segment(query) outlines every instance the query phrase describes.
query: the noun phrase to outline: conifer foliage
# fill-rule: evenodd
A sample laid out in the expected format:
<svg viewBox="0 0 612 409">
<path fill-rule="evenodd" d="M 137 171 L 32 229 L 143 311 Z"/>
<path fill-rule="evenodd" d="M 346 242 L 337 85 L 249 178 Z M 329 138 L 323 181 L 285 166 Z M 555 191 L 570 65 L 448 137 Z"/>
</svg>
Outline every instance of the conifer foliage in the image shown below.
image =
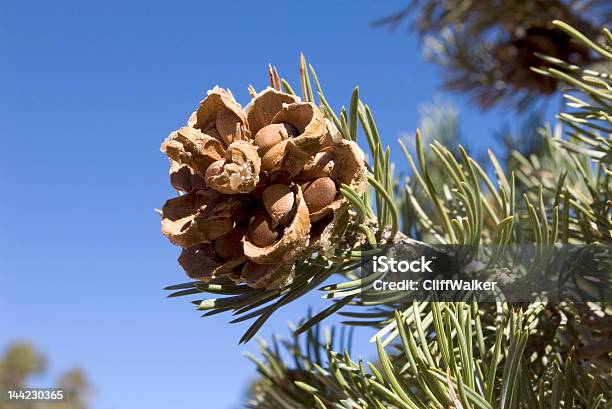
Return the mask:
<svg viewBox="0 0 612 409">
<path fill-rule="evenodd" d="M 367 190 L 337 180 L 338 191 L 350 208 L 335 219 L 334 234 L 341 238 L 331 252 L 313 251 L 306 257 L 292 258 L 292 279 L 272 287 L 256 286 L 225 276 L 170 286 L 171 296 L 198 296 L 194 304 L 206 316 L 219 313 L 233 313 L 233 322 L 253 320 L 240 342 L 249 341 L 277 309 L 312 291 L 321 291 L 330 304 L 320 312 L 301 321 L 288 340 L 274 339 L 269 345 L 261 341 L 261 358 L 251 355 L 259 373 L 248 404 L 254 408 L 403 408 L 407 409 L 444 408 L 609 408 L 612 403 L 612 306 L 606 302 L 551 302 L 544 298 L 520 304 L 499 300 L 495 303 L 457 302 L 430 300 L 405 303 L 393 292 L 372 291 L 373 282 L 380 274 L 360 275 L 362 257 L 391 242 L 418 247 L 431 243 L 461 245 L 532 243 L 539 245 L 612 243 L 612 80 L 609 68 L 612 63 L 612 34 L 604 27 L 600 44 L 564 22 L 554 21 L 552 26 L 600 63 L 601 71 L 552 56 L 537 54 L 532 73 L 567 85 L 567 109 L 558 116 L 563 127 L 541 127 L 538 155 L 524 155 L 514 150 L 505 165 L 489 150 L 490 166 L 474 160 L 463 147 L 443 146 L 434 135 L 416 136 L 415 147 L 400 142 L 410 171 L 407 179 L 395 177 L 389 147 L 384 148 L 370 107 L 361 100 L 356 87 L 347 106 L 337 113 L 330 107 L 314 69 L 300 57 L 301 101 L 317 107 L 343 140 L 368 146 Z M 351 354 L 351 326 L 373 326 L 377 331 L 371 340 L 379 358 L 373 363 Z M 294 89 L 271 68 L 271 87 L 298 98 Z M 334 313 L 348 318 L 344 324 L 327 332 L 320 322 Z M 592 284 L 612 287 L 612 271 L 608 270 Z M 335 284 L 324 284 L 331 276 Z"/>
</svg>

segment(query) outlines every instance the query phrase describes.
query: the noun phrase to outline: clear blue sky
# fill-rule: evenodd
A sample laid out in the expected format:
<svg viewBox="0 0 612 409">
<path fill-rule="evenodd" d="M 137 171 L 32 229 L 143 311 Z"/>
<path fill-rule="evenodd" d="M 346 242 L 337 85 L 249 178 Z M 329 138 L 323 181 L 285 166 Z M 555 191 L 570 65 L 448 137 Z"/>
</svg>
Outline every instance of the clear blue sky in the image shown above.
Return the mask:
<svg viewBox="0 0 612 409">
<path fill-rule="evenodd" d="M 372 106 L 386 143 L 392 144 L 395 160 L 400 160 L 395 140 L 401 132 L 413 131 L 418 122 L 418 105 L 432 101 L 434 93 L 454 102 L 460 111 L 463 132 L 473 147 L 485 146 L 504 121 L 513 121 L 512 112 L 494 111 L 485 115 L 468 106 L 466 98 L 439 93 L 439 70 L 423 62 L 414 36 L 369 27 L 372 20 L 402 6 L 402 2 L 362 1 L 272 1 L 162 2 L 4 1 L 0 18 L 0 120 L 2 143 L 0 243 L 0 348 L 13 340 L 29 340 L 49 356 L 51 377 L 73 366 L 84 366 L 96 390 L 95 409 L 238 408 L 248 381 L 255 375 L 254 368 L 239 352 L 256 349 L 254 344 L 236 346 L 246 325 L 227 325 L 227 315 L 202 320 L 186 300 L 167 300 L 160 288 L 185 279 L 176 261 L 178 250 L 161 237 L 158 216 L 152 211 L 174 193 L 167 182 L 168 162 L 158 149 L 166 134 L 184 124 L 199 100 L 216 84 L 230 88 L 242 103 L 248 102 L 247 84 L 260 89 L 267 83 L 266 68 L 270 61 L 296 86 L 298 54 L 302 50 L 316 67 L 330 101 L 336 107 L 347 102 L 353 87 L 360 84 L 362 97 Z M 286 321 L 300 319 L 308 304 L 320 308 L 317 294 L 278 312 L 261 331 L 262 336 L 285 331 Z"/>
</svg>

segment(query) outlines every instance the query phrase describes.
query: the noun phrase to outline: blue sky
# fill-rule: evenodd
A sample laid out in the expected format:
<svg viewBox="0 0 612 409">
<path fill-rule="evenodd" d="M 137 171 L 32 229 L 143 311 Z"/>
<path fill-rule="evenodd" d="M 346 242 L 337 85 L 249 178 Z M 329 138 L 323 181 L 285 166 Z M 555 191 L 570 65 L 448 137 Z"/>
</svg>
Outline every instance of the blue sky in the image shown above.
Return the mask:
<svg viewBox="0 0 612 409">
<path fill-rule="evenodd" d="M 255 344 L 236 345 L 247 325 L 229 325 L 224 315 L 202 320 L 186 300 L 166 300 L 162 287 L 185 280 L 176 260 L 179 251 L 161 236 L 155 209 L 174 193 L 167 180 L 168 164 L 158 147 L 170 131 L 182 125 L 207 90 L 218 84 L 231 89 L 242 104 L 248 103 L 247 84 L 262 89 L 267 83 L 266 66 L 271 61 L 297 89 L 298 54 L 302 50 L 315 66 L 332 106 L 347 104 L 353 87 L 360 84 L 362 97 L 372 108 L 385 142 L 392 145 L 395 160 L 401 160 L 395 141 L 401 133 L 413 131 L 418 122 L 418 106 L 440 96 L 459 108 L 463 133 L 476 150 L 490 143 L 490 136 L 513 118 L 513 113 L 498 110 L 484 114 L 469 106 L 466 98 L 439 92 L 441 81 L 437 68 L 422 61 L 415 36 L 370 28 L 371 21 L 401 7 L 403 2 L 361 1 L 334 1 L 291 2 L 283 1 L 172 2 L 76 1 L 39 2 L 5 1 L 0 16 L 0 82 L 1 172 L 0 265 L 0 348 L 13 340 L 30 340 L 50 358 L 50 378 L 75 365 L 84 367 L 96 389 L 94 408 L 238 408 L 248 381 L 255 376 L 254 368 L 239 352 L 255 350 Z M 320 308 L 319 295 L 314 294 L 278 312 L 260 332 L 265 338 L 274 332 L 286 333 L 286 321 L 301 318 L 309 304 Z M 364 355 L 374 355 L 361 342 L 356 343 Z"/>
</svg>

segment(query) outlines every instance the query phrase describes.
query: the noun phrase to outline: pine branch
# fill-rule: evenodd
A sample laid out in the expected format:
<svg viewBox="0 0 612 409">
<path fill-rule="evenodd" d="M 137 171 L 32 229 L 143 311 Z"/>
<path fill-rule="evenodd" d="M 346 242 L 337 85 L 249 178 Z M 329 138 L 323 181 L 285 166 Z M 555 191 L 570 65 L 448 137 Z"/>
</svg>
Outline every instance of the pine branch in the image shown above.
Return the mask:
<svg viewBox="0 0 612 409">
<path fill-rule="evenodd" d="M 516 306 L 503 302 L 487 304 L 438 302 L 413 302 L 410 306 L 386 300 L 378 304 L 367 302 L 368 277 L 321 288 L 333 294 L 342 293 L 358 296 L 349 304 L 360 305 L 361 311 L 340 313 L 354 319 L 350 324 L 381 327 L 372 340 L 377 344 L 379 362 L 374 363 L 352 358 L 350 353 L 312 336 L 318 330 L 318 321 L 308 328 L 304 347 L 296 340 L 286 344 L 296 357 L 296 366 L 306 371 L 281 370 L 294 375 L 293 383 L 283 384 L 266 378 L 257 386 L 252 403 L 253 408 L 277 407 L 270 399 L 282 400 L 287 407 L 351 408 L 428 408 L 432 407 L 467 408 L 608 408 L 612 401 L 609 303 L 553 303 L 538 301 Z M 443 243 L 514 243 L 526 240 L 537 243 L 611 243 L 610 208 L 605 204 L 610 197 L 610 168 L 601 156 L 587 150 L 573 149 L 563 142 L 560 128 L 539 130 L 545 142 L 538 156 L 512 152 L 512 171 L 507 174 L 494 155 L 490 153 L 493 168 L 497 177 L 497 186 L 468 154 L 461 149 L 459 158 L 443 146 L 433 142 L 428 153 L 417 133 L 415 157 L 402 145 L 413 173 L 406 185 L 406 199 L 419 217 L 413 228 Z M 612 113 L 601 98 L 608 88 L 600 82 L 596 93 L 591 83 L 584 87 L 586 72 L 566 65 L 567 75 L 578 78 L 570 83 L 594 102 L 569 105 L 585 113 L 582 122 L 562 116 L 571 125 L 566 135 L 582 144 L 607 148 L 610 134 L 592 126 L 594 122 L 608 119 Z M 257 363 L 260 373 L 269 372 L 280 355 L 265 347 L 264 354 L 268 361 Z M 429 245 L 398 232 L 394 240 L 413 247 Z M 314 351 L 324 351 L 328 362 L 313 361 Z M 573 36 L 584 42 L 571 28 L 563 27 Z M 293 391 L 296 387 L 306 394 L 297 397 Z M 380 227 L 375 223 L 371 227 L 376 234 Z M 549 75 L 557 75 L 556 71 L 542 70 Z M 612 36 L 605 30 L 603 36 L 609 40 Z"/>
<path fill-rule="evenodd" d="M 218 280 L 211 283 L 193 282 L 168 287 L 171 297 L 208 293 L 217 297 L 192 302 L 207 316 L 225 312 L 234 313 L 233 323 L 255 319 L 240 342 L 250 340 L 277 309 L 318 288 L 333 303 L 300 326 L 299 331 L 305 331 L 328 316 L 337 312 L 352 319 L 349 323 L 359 325 L 365 323 L 380 328 L 379 335 L 390 334 L 383 344 L 389 344 L 398 334 L 393 311 L 410 311 L 412 305 L 402 305 L 400 293 L 372 291 L 373 282 L 382 275 L 363 275 L 363 258 L 377 254 L 385 245 L 402 243 L 409 248 L 431 248 L 431 243 L 475 246 L 483 243 L 502 246 L 513 243 L 528 242 L 551 245 L 559 241 L 565 243 L 594 243 L 612 238 L 610 168 L 590 151 L 570 149 L 557 132 L 547 128 L 540 130 L 545 142 L 540 156 L 525 157 L 516 151 L 511 154 L 516 163 L 508 174 L 492 152 L 490 156 L 497 180 L 492 180 L 488 173 L 461 147 L 455 152 L 435 141 L 426 148 L 418 131 L 414 153 L 400 142 L 412 172 L 409 179 L 401 183 L 393 175 L 387 148 L 383 147 L 370 107 L 359 99 L 358 88 L 353 92 L 348 110 L 336 115 L 328 103 L 315 70 L 301 57 L 302 98 L 309 100 L 316 94 L 328 120 L 335 123 L 344 139 L 358 140 L 358 124 L 370 150 L 369 177 L 370 193 L 359 194 L 346 185 L 340 191 L 352 205 L 352 213 L 346 221 L 342 242 L 334 254 L 320 254 L 297 263 L 293 283 L 277 290 L 256 289 L 226 280 Z M 582 115 L 589 124 L 611 117 L 602 98 L 608 91 L 601 81 L 597 93 L 592 93 L 593 84 L 581 89 L 589 93 L 597 105 L 581 105 Z M 585 123 L 572 128 L 584 143 L 609 148 L 609 135 L 591 137 Z M 276 79 L 272 70 L 272 83 L 291 89 L 286 80 Z M 338 283 L 321 287 L 329 277 L 342 277 Z M 412 225 L 414 230 L 407 235 L 399 231 L 402 225 Z M 415 220 L 400 220 L 404 214 L 415 215 Z M 341 311 L 346 306 L 353 306 L 355 311 Z M 575 76 L 579 70 L 566 65 Z M 397 186 L 404 185 L 405 192 L 398 191 Z M 412 212 L 399 212 L 408 206 Z M 587 112 L 598 112 L 597 116 L 589 116 Z M 557 75 L 549 69 L 546 75 Z M 595 168 L 588 164 L 595 160 Z M 585 71 L 580 71 L 584 82 Z"/>
<path fill-rule="evenodd" d="M 302 343 L 297 339 L 281 343 L 294 358 L 295 367 L 286 367 L 277 348 L 261 344 L 264 361 L 256 360 L 258 371 L 265 376 L 253 387 L 253 399 L 250 407 L 263 409 L 280 407 L 309 408 L 320 402 L 322 407 L 393 408 L 467 407 L 478 408 L 528 407 L 605 407 L 612 397 L 610 378 L 593 366 L 585 368 L 579 364 L 571 351 L 557 356 L 546 351 L 535 352 L 532 338 L 537 337 L 536 322 L 542 310 L 537 308 L 515 311 L 510 310 L 507 304 L 499 304 L 493 314 L 477 304 L 439 302 L 428 304 L 427 309 L 411 314 L 395 313 L 400 341 L 390 353 L 386 351 L 380 338 L 376 338 L 379 362 L 374 363 L 352 358 L 350 351 L 333 345 L 329 336 L 325 342 L 309 332 Z M 317 350 L 328 359 L 327 364 L 313 358 Z"/>
</svg>

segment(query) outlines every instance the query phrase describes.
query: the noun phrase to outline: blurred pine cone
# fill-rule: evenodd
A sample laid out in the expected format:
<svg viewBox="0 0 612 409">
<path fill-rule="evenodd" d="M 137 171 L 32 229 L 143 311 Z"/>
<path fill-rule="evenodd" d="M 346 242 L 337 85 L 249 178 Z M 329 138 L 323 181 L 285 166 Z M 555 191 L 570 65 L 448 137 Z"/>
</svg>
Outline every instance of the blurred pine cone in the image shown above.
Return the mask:
<svg viewBox="0 0 612 409">
<path fill-rule="evenodd" d="M 172 185 L 183 194 L 166 202 L 162 210 L 162 232 L 175 244 L 184 248 L 178 260 L 190 278 L 208 281 L 224 276 L 256 288 L 277 288 L 292 282 L 295 262 L 315 252 L 326 254 L 332 252 L 348 216 L 348 202 L 339 192 L 340 185 L 345 184 L 362 193 L 366 184 L 364 154 L 355 142 L 343 140 L 335 127 L 313 103 L 303 102 L 297 97 L 269 87 L 260 93 L 243 109 L 228 90 L 214 87 L 190 117 L 187 125 L 170 134 L 160 148 L 170 159 L 170 180 Z"/>
<path fill-rule="evenodd" d="M 543 76 L 532 71 L 531 67 L 549 67 L 549 63 L 533 54 L 538 53 L 582 66 L 594 65 L 599 60 L 588 49 L 565 33 L 552 25 L 552 20 L 560 20 L 574 27 L 590 38 L 597 38 L 600 25 L 608 24 L 612 18 L 610 2 L 603 0 L 581 1 L 559 0 L 518 0 L 510 2 L 497 0 L 411 0 L 403 9 L 374 22 L 374 26 L 385 26 L 394 29 L 407 19 L 413 20 L 411 26 L 422 38 L 427 57 L 443 68 L 443 79 L 445 88 L 468 93 L 482 109 L 488 109 L 502 102 L 514 106 L 520 111 L 530 107 L 532 103 L 555 92 L 559 84 L 555 79 Z"/>
<path fill-rule="evenodd" d="M 546 77 L 533 71 L 531 67 L 545 66 L 549 65 L 535 54 L 551 56 L 563 61 L 568 61 L 577 65 L 585 65 L 591 62 L 591 57 L 587 48 L 580 43 L 573 41 L 568 34 L 549 25 L 521 27 L 514 29 L 510 38 L 505 40 L 501 40 L 493 47 L 493 55 L 497 60 L 502 79 L 516 89 L 525 88 L 544 95 L 555 93 L 557 86 L 557 81 L 550 77 Z"/>
</svg>

